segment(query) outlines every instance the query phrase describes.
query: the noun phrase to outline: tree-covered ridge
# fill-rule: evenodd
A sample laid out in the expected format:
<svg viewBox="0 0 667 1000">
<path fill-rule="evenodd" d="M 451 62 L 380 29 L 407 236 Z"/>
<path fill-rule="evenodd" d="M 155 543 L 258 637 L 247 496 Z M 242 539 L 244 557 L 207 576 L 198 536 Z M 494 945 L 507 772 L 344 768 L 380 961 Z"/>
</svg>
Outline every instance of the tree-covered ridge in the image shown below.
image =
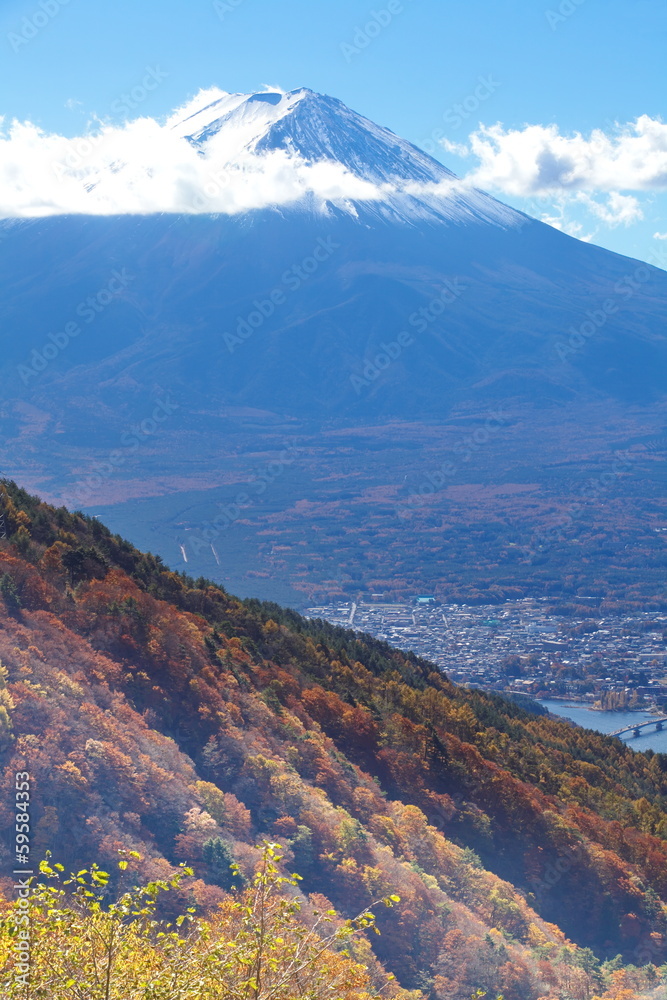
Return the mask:
<svg viewBox="0 0 667 1000">
<path fill-rule="evenodd" d="M 139 851 L 143 878 L 165 878 L 179 860 L 194 864 L 198 876 L 188 888 L 188 901 L 206 910 L 230 897 L 229 859 L 236 861 L 245 880 L 257 866 L 256 842 L 273 837 L 284 843 L 287 862 L 302 873 L 304 898 L 350 917 L 389 892 L 401 895 L 401 904 L 377 916 L 381 936 L 373 938 L 373 962 L 395 974 L 402 989 L 421 989 L 427 997 L 467 1000 L 477 988 L 503 993 L 507 1000 L 603 995 L 607 987 L 647 996 L 658 985 L 667 954 L 667 869 L 666 758 L 635 753 L 613 740 L 529 713 L 509 701 L 457 688 L 427 663 L 373 640 L 255 601 L 240 602 L 205 580 L 194 581 L 168 570 L 158 558 L 141 553 L 93 519 L 48 507 L 7 482 L 0 496 L 8 538 L 0 542 L 0 744 L 7 804 L 16 771 L 33 775 L 33 852 L 52 850 L 67 865 L 114 864 L 119 848 Z M 14 816 L 6 806 L 0 816 L 7 844 Z"/>
</svg>

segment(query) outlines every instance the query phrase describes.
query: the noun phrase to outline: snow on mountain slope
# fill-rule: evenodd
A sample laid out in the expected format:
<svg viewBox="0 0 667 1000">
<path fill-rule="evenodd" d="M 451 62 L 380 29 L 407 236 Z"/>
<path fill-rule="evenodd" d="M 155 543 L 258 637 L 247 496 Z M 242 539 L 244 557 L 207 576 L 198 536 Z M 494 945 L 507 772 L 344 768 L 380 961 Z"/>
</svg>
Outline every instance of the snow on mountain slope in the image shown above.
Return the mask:
<svg viewBox="0 0 667 1000">
<path fill-rule="evenodd" d="M 212 137 L 224 135 L 229 144 L 230 156 L 254 149 L 258 140 L 281 118 L 290 113 L 309 91 L 299 90 L 288 96 L 280 93 L 228 94 L 189 115 L 183 120 L 170 125 L 172 131 L 202 149 Z"/>
<path fill-rule="evenodd" d="M 97 134 L 70 138 L 46 133 L 31 123 L 14 122 L 0 131 L 0 153 L 5 167 L 0 182 L 0 219 L 77 215 L 87 216 L 142 215 L 240 215 L 262 210 L 306 212 L 319 218 L 341 212 L 367 226 L 386 221 L 406 224 L 478 223 L 510 229 L 524 227 L 528 218 L 473 188 L 415 146 L 356 113 L 337 100 L 305 89 L 285 93 L 227 94 L 215 88 L 201 93 L 163 123 L 145 116 L 119 126 L 103 125 Z"/>
<path fill-rule="evenodd" d="M 338 100 L 304 88 L 285 94 L 274 92 L 225 95 L 170 127 L 176 134 L 186 139 L 204 155 L 211 155 L 227 164 L 238 163 L 249 156 L 285 152 L 293 162 L 333 163 L 374 187 L 371 198 L 347 198 L 341 206 L 356 215 L 361 205 L 370 215 L 398 218 L 411 222 L 419 220 L 477 222 L 513 227 L 525 225 L 526 217 L 486 194 L 465 184 L 440 163 L 412 144 L 355 112 Z"/>
<path fill-rule="evenodd" d="M 216 494 L 225 505 L 289 442 L 305 443 L 304 457 L 278 477 L 265 518 L 222 540 L 244 593 L 256 592 L 293 601 L 303 578 L 261 545 L 276 510 L 301 512 L 300 502 L 323 503 L 304 515 L 336 529 L 333 537 L 352 536 L 349 497 L 383 496 L 371 514 L 364 498 L 358 526 L 369 535 L 369 554 L 353 563 L 354 579 L 371 580 L 369 566 L 405 549 L 404 523 L 392 506 L 409 461 L 415 487 L 456 452 L 457 442 L 502 408 L 511 423 L 487 450 L 493 482 L 538 483 L 536 465 L 557 462 L 543 427 L 563 425 L 562 463 L 569 469 L 570 435 L 581 436 L 604 472 L 625 440 L 608 429 L 619 412 L 636 441 L 662 427 L 667 363 L 667 274 L 567 236 L 468 188 L 428 155 L 330 98 L 299 90 L 293 94 L 231 95 L 211 91 L 164 123 L 153 122 L 139 149 L 136 130 L 98 159 L 76 183 L 98 182 L 100 209 L 95 216 L 77 187 L 74 210 L 20 222 L 0 235 L 0 312 L 2 316 L 3 471 L 78 506 L 144 497 L 147 506 L 120 514 L 115 529 L 131 536 L 137 523 L 150 534 L 145 546 L 172 559 L 175 531 L 211 516 L 211 487 L 232 491 Z M 145 426 L 157 403 L 176 408 L 154 434 L 127 432 Z M 456 461 L 458 484 L 476 482 L 477 457 Z M 341 446 L 341 477 L 327 494 L 332 454 Z M 505 446 L 515 451 L 519 479 L 506 480 Z M 108 296 L 116 271 L 128 279 L 120 295 Z M 188 571 L 226 573 L 202 558 Z M 575 467 L 567 474 L 576 503 L 581 499 Z M 437 463 L 426 443 L 440 439 Z M 600 325 L 596 318 L 607 301 L 613 304 Z M 472 559 L 486 567 L 486 548 Z M 49 163 L 30 161 L 54 175 Z M 52 197 L 64 199 L 59 181 Z"/>
<path fill-rule="evenodd" d="M 355 174 L 375 183 L 395 183 L 399 180 L 430 184 L 456 179 L 453 173 L 413 145 L 350 109 L 340 101 L 304 88 L 287 94 L 267 93 L 226 95 L 171 128 L 201 149 L 214 137 L 223 137 L 231 154 L 281 149 L 311 160 L 330 159 L 342 164 Z"/>
</svg>

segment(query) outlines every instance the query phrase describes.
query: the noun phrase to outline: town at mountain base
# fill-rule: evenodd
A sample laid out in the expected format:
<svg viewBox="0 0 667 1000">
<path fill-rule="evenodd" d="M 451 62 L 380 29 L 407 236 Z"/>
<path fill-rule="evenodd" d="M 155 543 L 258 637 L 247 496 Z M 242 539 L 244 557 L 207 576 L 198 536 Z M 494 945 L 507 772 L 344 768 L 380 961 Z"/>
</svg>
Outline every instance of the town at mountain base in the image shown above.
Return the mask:
<svg viewBox="0 0 667 1000">
<path fill-rule="evenodd" d="M 111 874 L 108 897 L 118 889 L 118 851 L 132 851 L 131 874 L 138 882 L 169 880 L 182 862 L 195 870 L 168 895 L 165 919 L 195 907 L 203 919 L 220 920 L 255 876 L 265 840 L 282 844 L 281 872 L 299 872 L 304 880 L 283 890 L 302 904 L 298 919 L 312 926 L 315 911 L 334 910 L 339 923 L 388 896 L 401 901 L 374 909 L 380 934 L 359 937 L 350 954 L 369 971 L 356 996 L 416 991 L 438 1000 L 467 1000 L 476 993 L 513 1000 L 661 997 L 667 979 L 667 757 L 633 752 L 618 741 L 529 712 L 499 698 L 455 687 L 429 663 L 370 639 L 256 600 L 238 601 L 208 581 L 188 579 L 109 532 L 99 521 L 47 505 L 4 480 L 0 495 L 6 537 L 0 541 L 0 736 L 3 913 L 7 915 L 14 899 L 16 774 L 30 775 L 30 861 L 47 856 L 76 871 L 96 863 Z"/>
</svg>

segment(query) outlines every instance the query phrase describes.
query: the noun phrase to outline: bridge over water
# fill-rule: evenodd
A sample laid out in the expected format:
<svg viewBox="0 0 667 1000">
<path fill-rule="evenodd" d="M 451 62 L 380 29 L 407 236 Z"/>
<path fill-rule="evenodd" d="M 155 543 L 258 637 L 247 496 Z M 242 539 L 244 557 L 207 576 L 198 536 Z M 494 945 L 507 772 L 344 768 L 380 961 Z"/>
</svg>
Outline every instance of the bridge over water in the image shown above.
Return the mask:
<svg viewBox="0 0 667 1000">
<path fill-rule="evenodd" d="M 662 718 L 651 719 L 641 723 L 630 725 L 608 734 L 611 736 L 622 737 L 623 735 L 632 733 L 637 739 L 641 734 L 641 730 L 654 726 L 657 731 L 662 731 L 664 725 L 667 724 L 667 717 L 660 717 Z"/>
</svg>

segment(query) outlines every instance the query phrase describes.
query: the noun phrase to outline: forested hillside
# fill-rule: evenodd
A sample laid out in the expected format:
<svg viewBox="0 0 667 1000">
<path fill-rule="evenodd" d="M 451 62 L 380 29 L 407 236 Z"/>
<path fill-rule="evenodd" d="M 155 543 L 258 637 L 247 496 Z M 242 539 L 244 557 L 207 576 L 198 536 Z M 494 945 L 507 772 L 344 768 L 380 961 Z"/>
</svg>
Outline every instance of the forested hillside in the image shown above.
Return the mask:
<svg viewBox="0 0 667 1000">
<path fill-rule="evenodd" d="M 168 570 L 158 558 L 141 553 L 93 519 L 48 506 L 6 481 L 0 485 L 0 509 L 7 537 L 0 542 L 0 753 L 3 775 L 0 816 L 4 897 L 12 899 L 15 773 L 31 774 L 32 854 L 79 867 L 95 862 L 116 872 L 119 849 L 141 854 L 131 865 L 138 879 L 167 878 L 182 861 L 196 870 L 170 897 L 173 910 L 195 905 L 204 915 L 231 898 L 230 860 L 239 865 L 238 892 L 253 877 L 265 839 L 283 844 L 285 870 L 302 874 L 303 921 L 328 905 L 348 919 L 384 896 L 399 895 L 400 903 L 376 913 L 380 934 L 355 947 L 375 989 L 395 975 L 389 994 L 417 990 L 439 1000 L 467 1000 L 477 989 L 512 1000 L 661 997 L 667 977 L 667 756 L 635 753 L 618 741 L 528 712 L 508 701 L 455 687 L 430 664 L 375 641 L 255 600 L 240 602 L 205 580 L 194 581 Z"/>
</svg>

